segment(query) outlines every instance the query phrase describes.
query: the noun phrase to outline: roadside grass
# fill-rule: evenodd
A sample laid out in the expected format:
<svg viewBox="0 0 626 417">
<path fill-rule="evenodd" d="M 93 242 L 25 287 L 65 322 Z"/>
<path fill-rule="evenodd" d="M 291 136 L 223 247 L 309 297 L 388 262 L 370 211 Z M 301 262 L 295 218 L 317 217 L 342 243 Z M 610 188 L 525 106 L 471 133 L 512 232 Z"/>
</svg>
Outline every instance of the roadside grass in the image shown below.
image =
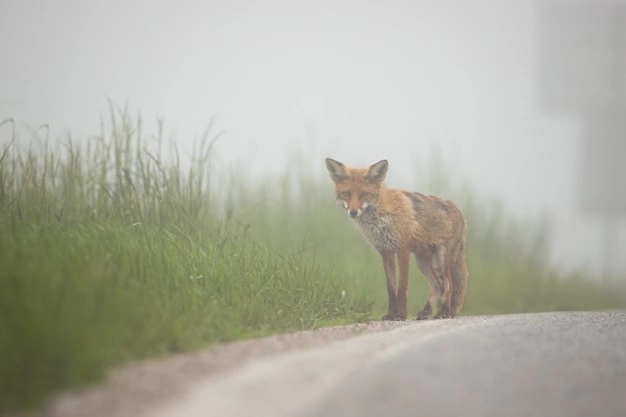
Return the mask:
<svg viewBox="0 0 626 417">
<path fill-rule="evenodd" d="M 176 150 L 172 149 L 168 163 L 161 153 L 162 139 L 140 141 L 140 123 L 131 121 L 127 112 L 114 109 L 110 129 L 80 148 L 68 140 L 60 151 L 45 145 L 36 149 L 20 149 L 16 140 L 9 148 L 0 150 L 0 339 L 0 412 L 35 406 L 59 390 L 76 387 L 99 378 L 107 367 L 131 360 L 200 348 L 207 344 L 345 322 L 364 321 L 369 315 L 370 301 L 347 294 L 333 278 L 332 270 L 302 256 L 302 251 L 277 249 L 246 234 L 245 230 L 227 230 L 218 218 L 209 170 L 212 141 L 205 137 L 194 153 L 190 168 L 183 173 Z"/>
<path fill-rule="evenodd" d="M 13 127 L 14 142 L 0 151 L 0 412 L 37 406 L 53 393 L 97 380 L 106 368 L 131 360 L 202 348 L 207 344 L 286 331 L 377 319 L 383 314 L 387 301 L 381 261 L 342 211 L 335 206 L 331 180 L 310 174 L 324 170 L 322 162 L 301 159 L 279 177 L 253 181 L 237 173 L 227 177 L 211 169 L 216 135 L 208 128 L 185 165 L 176 146 L 164 142 L 162 126 L 153 137 L 143 134 L 141 120 L 131 118 L 127 110 L 113 107 L 99 135 L 82 141 L 78 147 L 69 136 L 61 147 L 54 147 L 34 130 L 31 147 L 26 146 L 10 120 L 0 128 Z M 435 160 L 427 183 L 415 183 L 416 190 L 452 198 L 462 206 L 469 223 L 468 247 L 471 282 L 464 315 L 559 310 L 625 308 L 626 298 L 622 290 L 553 271 L 547 261 L 547 237 L 544 224 L 525 225 L 507 215 L 496 202 L 479 201 L 470 188 L 450 186 L 443 168 Z M 410 309 L 414 315 L 427 299 L 427 281 L 411 266 Z"/>
<path fill-rule="evenodd" d="M 151 356 L 196 349 L 210 342 L 218 342 L 318 326 L 337 318 L 356 320 L 366 308 L 361 301 L 344 297 L 323 270 L 290 254 L 274 250 L 254 242 L 234 241 L 228 238 L 217 241 L 191 239 L 188 235 L 163 229 L 90 224 L 77 226 L 16 226 L 8 237 L 4 232 L 0 241 L 0 264 L 3 270 L 0 285 L 0 396 L 3 411 L 26 404 L 36 403 L 54 390 L 87 382 L 99 376 L 104 368 L 120 362 Z"/>
</svg>

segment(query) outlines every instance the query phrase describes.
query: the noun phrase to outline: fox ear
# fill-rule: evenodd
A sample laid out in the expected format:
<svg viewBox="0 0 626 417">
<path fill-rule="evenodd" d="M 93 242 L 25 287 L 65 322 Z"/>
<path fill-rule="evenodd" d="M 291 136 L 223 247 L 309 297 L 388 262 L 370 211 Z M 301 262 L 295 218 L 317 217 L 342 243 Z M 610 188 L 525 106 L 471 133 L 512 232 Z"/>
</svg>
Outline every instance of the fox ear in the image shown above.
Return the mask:
<svg viewBox="0 0 626 417">
<path fill-rule="evenodd" d="M 339 183 L 345 180 L 348 176 L 345 165 L 337 161 L 330 158 L 325 159 L 326 166 L 330 174 L 331 179 L 336 183 Z"/>
<path fill-rule="evenodd" d="M 388 168 L 388 160 L 382 160 L 369 167 L 369 168 L 365 176 L 365 178 L 374 182 L 382 182 L 385 178 Z"/>
</svg>

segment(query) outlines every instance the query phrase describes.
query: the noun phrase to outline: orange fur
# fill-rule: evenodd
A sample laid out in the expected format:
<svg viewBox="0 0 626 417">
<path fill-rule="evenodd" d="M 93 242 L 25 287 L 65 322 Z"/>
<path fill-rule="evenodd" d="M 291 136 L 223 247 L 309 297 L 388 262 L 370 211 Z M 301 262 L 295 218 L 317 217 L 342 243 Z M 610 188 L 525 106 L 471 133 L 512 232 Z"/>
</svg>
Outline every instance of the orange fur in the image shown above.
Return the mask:
<svg viewBox="0 0 626 417">
<path fill-rule="evenodd" d="M 421 271 L 427 276 L 431 287 L 431 293 L 426 304 L 416 319 L 429 318 L 436 303 L 439 309 L 434 318 L 455 317 L 463 305 L 469 279 L 465 253 L 466 220 L 458 207 L 451 201 L 398 189 L 389 189 L 383 183 L 388 167 L 387 161 L 383 160 L 367 168 L 351 168 L 327 157 L 326 166 L 335 185 L 337 202 L 342 205 L 360 228 L 369 242 L 381 254 L 385 272 L 389 297 L 389 310 L 382 320 L 406 320 L 407 314 L 409 257 L 413 254 Z"/>
</svg>

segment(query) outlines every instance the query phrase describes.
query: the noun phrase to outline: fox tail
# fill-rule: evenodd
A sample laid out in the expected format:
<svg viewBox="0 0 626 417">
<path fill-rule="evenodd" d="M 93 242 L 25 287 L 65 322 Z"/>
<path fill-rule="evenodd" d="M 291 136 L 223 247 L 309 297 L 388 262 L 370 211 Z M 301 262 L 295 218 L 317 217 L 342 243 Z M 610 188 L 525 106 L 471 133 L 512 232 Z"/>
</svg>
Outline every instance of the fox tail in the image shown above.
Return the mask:
<svg viewBox="0 0 626 417">
<path fill-rule="evenodd" d="M 464 234 L 454 249 L 451 258 L 451 270 L 450 270 L 452 281 L 451 308 L 451 313 L 455 317 L 463 306 L 469 282 L 469 274 L 465 254 L 465 238 Z"/>
</svg>

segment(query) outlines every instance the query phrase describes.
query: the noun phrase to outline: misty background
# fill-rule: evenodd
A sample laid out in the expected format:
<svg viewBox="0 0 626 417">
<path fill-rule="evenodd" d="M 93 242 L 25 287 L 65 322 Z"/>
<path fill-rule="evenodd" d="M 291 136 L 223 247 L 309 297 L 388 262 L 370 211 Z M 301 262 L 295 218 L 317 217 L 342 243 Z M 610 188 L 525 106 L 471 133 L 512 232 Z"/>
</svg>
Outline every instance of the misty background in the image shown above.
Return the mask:
<svg viewBox="0 0 626 417">
<path fill-rule="evenodd" d="M 141 114 L 146 122 L 145 132 L 154 132 L 156 115 L 165 118 L 167 135 L 175 138 L 181 150 L 189 152 L 214 114 L 216 130 L 227 131 L 217 144 L 217 164 L 256 176 L 282 172 L 296 150 L 305 153 L 317 175 L 326 175 L 323 160 L 327 155 L 350 165 L 367 165 L 384 158 L 390 161 L 388 185 L 408 188 L 434 155 L 440 156 L 453 184 L 469 184 L 482 199 L 498 199 L 512 214 L 529 223 L 547 217 L 551 240 L 551 258 L 556 268 L 583 271 L 593 278 L 609 272 L 626 274 L 626 233 L 623 158 L 626 154 L 622 116 L 626 97 L 626 28 L 624 1 L 393 1 L 377 4 L 346 0 L 309 2 L 275 1 L 158 1 L 2 0 L 0 19 L 0 121 L 11 118 L 35 127 L 48 122 L 51 138 L 63 138 L 69 129 L 77 141 L 99 132 L 101 118 L 108 116 L 108 98 Z M 6 125 L 0 128 L 0 150 L 9 143 L 12 131 Z M 334 202 L 329 180 L 329 205 Z M 608 266 L 606 252 L 613 254 Z"/>
</svg>

